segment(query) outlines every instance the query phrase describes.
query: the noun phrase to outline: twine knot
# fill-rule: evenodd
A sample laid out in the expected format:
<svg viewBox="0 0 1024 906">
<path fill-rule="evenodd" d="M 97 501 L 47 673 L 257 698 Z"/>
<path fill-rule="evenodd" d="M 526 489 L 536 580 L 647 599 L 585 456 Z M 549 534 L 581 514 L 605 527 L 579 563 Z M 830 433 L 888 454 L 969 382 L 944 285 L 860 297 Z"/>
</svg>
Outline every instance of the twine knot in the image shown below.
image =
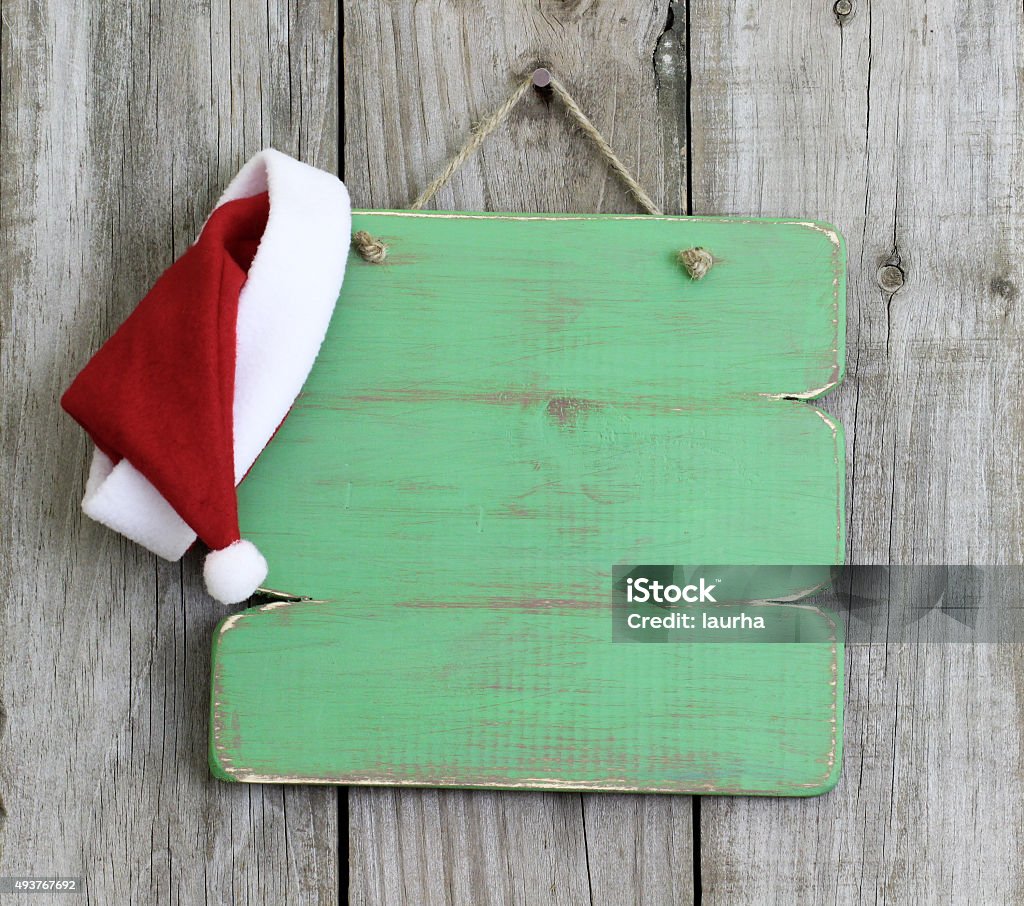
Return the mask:
<svg viewBox="0 0 1024 906">
<path fill-rule="evenodd" d="M 713 266 L 714 259 L 710 252 L 700 246 L 679 251 L 678 260 L 683 266 L 691 278 L 696 282 L 704 278 Z"/>
<path fill-rule="evenodd" d="M 387 245 L 366 231 L 361 230 L 352 234 L 352 246 L 364 261 L 371 264 L 378 264 L 385 261 L 387 254 Z"/>
</svg>

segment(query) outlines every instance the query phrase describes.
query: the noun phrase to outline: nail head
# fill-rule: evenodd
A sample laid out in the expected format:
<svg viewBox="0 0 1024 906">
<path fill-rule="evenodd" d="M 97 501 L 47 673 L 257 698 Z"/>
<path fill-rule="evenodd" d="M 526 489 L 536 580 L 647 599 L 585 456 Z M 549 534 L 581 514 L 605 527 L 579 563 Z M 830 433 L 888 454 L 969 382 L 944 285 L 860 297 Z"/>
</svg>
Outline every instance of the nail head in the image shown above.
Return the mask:
<svg viewBox="0 0 1024 906">
<path fill-rule="evenodd" d="M 537 68 L 534 72 L 532 78 L 534 87 L 539 88 L 544 88 L 549 86 L 551 81 L 551 73 L 545 68 Z"/>
</svg>

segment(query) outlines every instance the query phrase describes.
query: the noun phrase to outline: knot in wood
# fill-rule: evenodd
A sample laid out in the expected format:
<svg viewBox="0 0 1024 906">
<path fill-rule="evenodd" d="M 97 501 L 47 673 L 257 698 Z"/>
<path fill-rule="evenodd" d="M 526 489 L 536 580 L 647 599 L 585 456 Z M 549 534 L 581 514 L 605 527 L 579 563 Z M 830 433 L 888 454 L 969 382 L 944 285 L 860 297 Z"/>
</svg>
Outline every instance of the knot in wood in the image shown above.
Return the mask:
<svg viewBox="0 0 1024 906">
<path fill-rule="evenodd" d="M 891 265 L 885 265 L 878 270 L 877 277 L 877 281 L 880 288 L 886 293 L 893 294 L 899 291 L 905 283 L 905 273 L 899 266 L 890 264 Z"/>
<path fill-rule="evenodd" d="M 361 230 L 353 233 L 351 242 L 352 246 L 364 261 L 373 264 L 381 264 L 387 257 L 387 245 L 366 231 Z"/>
<path fill-rule="evenodd" d="M 1020 294 L 1020 290 L 1006 275 L 993 277 L 989 285 L 990 290 L 1004 299 L 1010 302 L 1016 301 Z"/>
<path fill-rule="evenodd" d="M 571 397 L 558 397 L 551 399 L 546 408 L 547 415 L 564 428 L 575 428 L 581 415 L 597 407 L 591 400 Z"/>
<path fill-rule="evenodd" d="M 713 266 L 714 259 L 710 252 L 700 246 L 679 251 L 678 259 L 692 279 L 696 281 L 703 279 Z"/>
</svg>

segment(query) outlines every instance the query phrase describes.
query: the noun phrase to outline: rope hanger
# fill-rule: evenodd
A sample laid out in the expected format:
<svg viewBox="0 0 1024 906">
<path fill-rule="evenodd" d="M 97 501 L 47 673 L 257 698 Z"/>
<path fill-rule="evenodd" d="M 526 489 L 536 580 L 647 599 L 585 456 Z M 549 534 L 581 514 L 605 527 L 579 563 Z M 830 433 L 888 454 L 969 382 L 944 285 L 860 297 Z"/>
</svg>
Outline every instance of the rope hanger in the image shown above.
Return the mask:
<svg viewBox="0 0 1024 906">
<path fill-rule="evenodd" d="M 627 190 L 647 213 L 655 216 L 663 214 L 560 81 L 546 69 L 540 68 L 518 84 L 508 98 L 475 128 L 464 145 L 448 162 L 442 171 L 416 198 L 409 206 L 411 210 L 421 210 L 434 195 L 447 184 L 468 158 L 474 154 L 488 136 L 505 122 L 530 88 L 549 89 L 559 100 L 569 116 L 596 148 L 609 167 L 619 178 Z M 352 235 L 352 246 L 367 263 L 380 264 L 386 259 L 387 247 L 383 242 L 366 231 L 358 231 Z M 682 250 L 677 257 L 692 279 L 701 280 L 712 266 L 713 258 L 706 250 L 698 247 Z"/>
</svg>

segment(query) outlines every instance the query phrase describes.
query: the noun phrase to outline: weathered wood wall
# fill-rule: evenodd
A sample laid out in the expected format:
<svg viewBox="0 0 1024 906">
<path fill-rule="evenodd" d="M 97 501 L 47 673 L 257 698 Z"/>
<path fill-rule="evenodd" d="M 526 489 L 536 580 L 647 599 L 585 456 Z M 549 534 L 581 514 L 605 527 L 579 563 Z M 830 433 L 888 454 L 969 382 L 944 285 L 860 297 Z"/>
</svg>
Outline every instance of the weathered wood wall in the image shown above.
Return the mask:
<svg viewBox="0 0 1024 906">
<path fill-rule="evenodd" d="M 87 440 L 56 403 L 70 379 L 162 270 L 191 242 L 227 180 L 253 151 L 269 143 L 330 169 L 337 165 L 337 17 L 334 3 L 184 2 L 69 3 L 62 0 L 6 0 L 2 7 L 2 303 L 3 307 L 2 414 L 3 633 L 0 637 L 0 701 L 8 717 L 0 743 L 0 791 L 7 817 L 0 835 L 0 875 L 58 874 L 87 876 L 91 904 L 336 903 L 339 873 L 337 793 L 331 789 L 238 788 L 209 781 L 206 763 L 209 651 L 217 610 L 203 592 L 196 556 L 166 565 L 80 516 L 79 505 L 87 461 Z"/>
<path fill-rule="evenodd" d="M 200 590 L 196 557 L 168 567 L 78 516 L 87 443 L 55 404 L 61 389 L 165 265 L 190 241 L 220 189 L 248 154 L 270 143 L 325 168 L 342 167 L 357 205 L 405 205 L 521 73 L 542 62 L 557 72 L 666 210 L 829 218 L 847 235 L 850 254 L 849 378 L 827 405 L 847 424 L 851 557 L 857 561 L 1024 562 L 1021 264 L 1024 12 L 992 1 L 911 7 L 896 0 L 852 0 L 852 15 L 838 20 L 830 2 L 661 0 L 646 5 L 593 2 L 379 2 L 167 0 L 159 5 L 6 0 L 2 7 L 0 274 L 2 421 L 0 719 L 0 874 L 86 874 L 92 902 L 337 903 L 349 860 L 352 903 L 678 903 L 694 899 L 693 844 L 698 829 L 704 902 L 1013 902 L 1024 898 L 1023 657 L 1018 649 L 990 646 L 871 646 L 849 652 L 845 775 L 835 793 L 815 801 L 703 799 L 696 829 L 689 798 L 359 791 L 340 806 L 336 791 L 213 784 L 205 770 L 208 645 L 216 611 Z M 437 207 L 581 211 L 632 210 L 628 198 L 555 109 L 530 100 L 436 200 Z"/>
<path fill-rule="evenodd" d="M 1024 563 L 1021 451 L 1024 442 L 1022 268 L 1015 251 L 1024 239 L 1022 9 L 987 2 L 941 6 L 854 0 L 853 14 L 841 24 L 826 2 L 722 3 L 695 1 L 691 7 L 694 210 L 769 215 L 796 211 L 833 220 L 847 237 L 849 257 L 848 377 L 839 392 L 823 401 L 847 426 L 849 561 L 864 563 Z M 984 645 L 875 645 L 848 648 L 845 774 L 832 795 L 812 802 L 706 799 L 701 810 L 703 877 L 707 903 L 1010 902 L 1024 898 L 1024 764 L 1021 729 L 1024 658 L 1019 648 Z"/>
</svg>

